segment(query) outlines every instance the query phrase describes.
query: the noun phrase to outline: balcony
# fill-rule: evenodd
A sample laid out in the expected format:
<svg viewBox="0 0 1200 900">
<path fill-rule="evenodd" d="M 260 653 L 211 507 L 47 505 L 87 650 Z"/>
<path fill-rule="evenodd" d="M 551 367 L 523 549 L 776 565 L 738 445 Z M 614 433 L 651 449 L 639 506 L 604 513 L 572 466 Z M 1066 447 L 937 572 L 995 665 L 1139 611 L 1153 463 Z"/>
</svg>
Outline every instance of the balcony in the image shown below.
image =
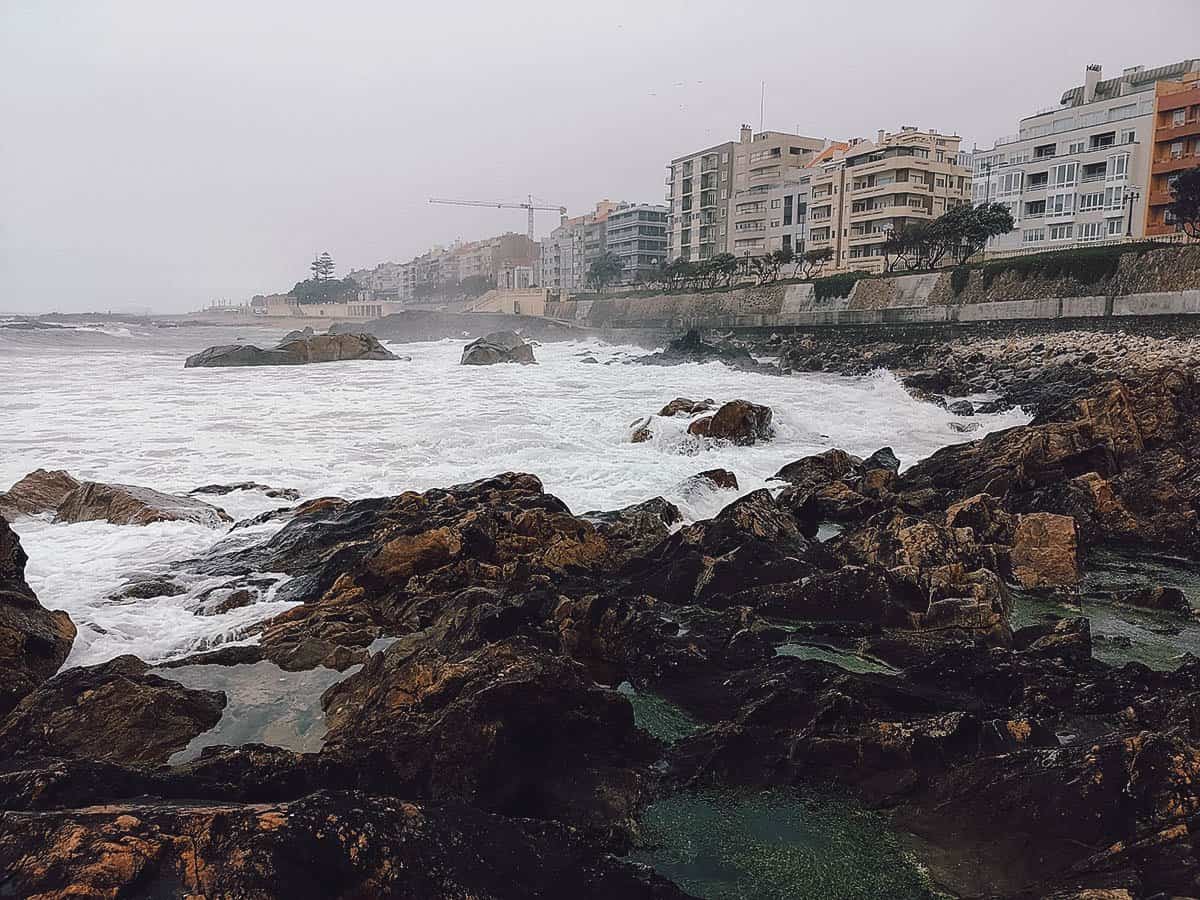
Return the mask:
<svg viewBox="0 0 1200 900">
<path fill-rule="evenodd" d="M 1200 134 L 1200 116 L 1188 120 L 1180 125 L 1163 126 L 1155 130 L 1153 138 L 1155 142 L 1167 142 L 1194 136 Z"/>
<path fill-rule="evenodd" d="M 1041 182 L 1043 183 L 1035 184 L 1027 183 L 1024 188 L 1024 193 L 1042 191 L 1046 190 L 1048 187 L 1048 182 Z"/>
<path fill-rule="evenodd" d="M 1148 202 L 1150 206 L 1162 206 L 1167 205 L 1173 202 L 1173 198 L 1169 190 L 1161 190 L 1157 191 L 1152 191 L 1149 195 Z"/>
<path fill-rule="evenodd" d="M 1162 174 L 1175 172 L 1200 166 L 1200 154 L 1182 154 L 1177 157 L 1170 157 L 1154 161 L 1152 168 L 1152 174 Z"/>
</svg>

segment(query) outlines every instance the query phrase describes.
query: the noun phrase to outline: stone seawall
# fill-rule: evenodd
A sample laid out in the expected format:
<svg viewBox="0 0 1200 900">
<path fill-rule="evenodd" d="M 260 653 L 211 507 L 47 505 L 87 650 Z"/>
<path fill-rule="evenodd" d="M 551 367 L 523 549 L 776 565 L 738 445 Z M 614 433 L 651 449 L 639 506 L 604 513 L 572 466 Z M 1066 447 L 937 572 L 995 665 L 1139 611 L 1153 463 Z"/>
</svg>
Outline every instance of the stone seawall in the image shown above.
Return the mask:
<svg viewBox="0 0 1200 900">
<path fill-rule="evenodd" d="M 726 328 L 805 327 L 967 323 L 1000 320 L 1093 319 L 1107 317 L 1192 315 L 1200 313 L 1200 244 L 1121 254 L 1113 273 L 1086 284 L 1071 277 L 1045 278 L 1034 273 L 1022 275 L 1017 263 L 996 273 L 973 267 L 956 293 L 951 270 L 859 280 L 846 297 L 818 298 L 813 283 L 776 284 L 719 291 L 568 301 L 547 304 L 546 316 L 595 328 L 676 331 L 687 327 Z"/>
</svg>

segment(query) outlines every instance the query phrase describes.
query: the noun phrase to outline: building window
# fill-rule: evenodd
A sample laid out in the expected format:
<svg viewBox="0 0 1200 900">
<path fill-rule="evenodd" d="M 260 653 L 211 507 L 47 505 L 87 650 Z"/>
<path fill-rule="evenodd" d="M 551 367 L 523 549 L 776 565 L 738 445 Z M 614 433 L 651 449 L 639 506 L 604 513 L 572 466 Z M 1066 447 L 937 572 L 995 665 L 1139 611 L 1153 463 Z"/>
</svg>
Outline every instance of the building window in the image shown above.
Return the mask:
<svg viewBox="0 0 1200 900">
<path fill-rule="evenodd" d="M 1055 187 L 1066 187 L 1073 186 L 1076 182 L 1078 164 L 1073 162 L 1052 166 L 1049 170 L 1049 178 L 1050 186 Z"/>
<path fill-rule="evenodd" d="M 1069 224 L 1059 225 L 1050 226 L 1049 231 L 1049 241 L 1069 240 L 1072 236 L 1073 227 Z"/>
<path fill-rule="evenodd" d="M 1109 157 L 1107 161 L 1107 180 L 1120 180 L 1126 178 L 1128 171 L 1129 155 L 1127 152 Z"/>
<path fill-rule="evenodd" d="M 1068 153 L 1072 155 L 1084 152 L 1085 142 L 1080 141 L 1070 143 L 1068 150 Z"/>
<path fill-rule="evenodd" d="M 1107 226 L 1107 231 L 1109 236 L 1120 235 L 1122 224 L 1122 220 L 1119 218 L 1108 219 Z"/>
<path fill-rule="evenodd" d="M 1071 215 L 1074 213 L 1074 206 L 1075 196 L 1073 193 L 1065 192 L 1046 196 L 1045 214 L 1049 217 Z"/>
<path fill-rule="evenodd" d="M 1134 130 L 1126 130 L 1121 132 L 1121 144 L 1131 144 L 1135 142 L 1136 134 Z"/>
<path fill-rule="evenodd" d="M 1045 228 L 1037 228 L 1035 229 L 1028 229 L 1023 232 L 1023 242 L 1027 244 L 1041 242 L 1045 240 Z"/>
<path fill-rule="evenodd" d="M 1103 208 L 1105 196 L 1103 191 L 1099 192 L 1081 194 L 1079 198 L 1079 211 L 1083 212 Z"/>
<path fill-rule="evenodd" d="M 1180 126 L 1185 124 L 1186 120 L 1186 109 L 1178 109 L 1173 111 L 1172 126 Z"/>
<path fill-rule="evenodd" d="M 777 198 L 770 201 L 770 209 L 776 209 L 780 208 L 781 204 L 781 200 Z"/>
<path fill-rule="evenodd" d="M 1078 227 L 1078 236 L 1080 241 L 1093 241 L 1101 239 L 1104 233 L 1104 222 L 1090 222 L 1088 223 L 1081 223 Z"/>
</svg>

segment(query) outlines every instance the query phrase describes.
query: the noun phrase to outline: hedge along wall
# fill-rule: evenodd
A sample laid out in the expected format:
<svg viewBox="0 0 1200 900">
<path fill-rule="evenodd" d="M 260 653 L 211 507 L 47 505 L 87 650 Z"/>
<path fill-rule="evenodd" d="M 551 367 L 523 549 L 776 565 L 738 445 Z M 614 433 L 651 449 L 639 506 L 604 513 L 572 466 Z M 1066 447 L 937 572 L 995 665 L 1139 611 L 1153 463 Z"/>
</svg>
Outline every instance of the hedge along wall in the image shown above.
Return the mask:
<svg viewBox="0 0 1200 900">
<path fill-rule="evenodd" d="M 1123 246 L 1119 245 L 1005 259 L 935 272 L 873 277 L 835 275 L 810 282 L 817 309 L 873 310 L 1138 294 L 1200 290 L 1200 245 L 1172 246 L 1151 245 Z M 789 288 L 795 292 L 799 285 L 771 285 L 698 293 L 663 294 L 647 297 L 569 301 L 547 305 L 547 315 L 596 326 L 726 319 L 741 315 L 780 315 Z"/>
</svg>

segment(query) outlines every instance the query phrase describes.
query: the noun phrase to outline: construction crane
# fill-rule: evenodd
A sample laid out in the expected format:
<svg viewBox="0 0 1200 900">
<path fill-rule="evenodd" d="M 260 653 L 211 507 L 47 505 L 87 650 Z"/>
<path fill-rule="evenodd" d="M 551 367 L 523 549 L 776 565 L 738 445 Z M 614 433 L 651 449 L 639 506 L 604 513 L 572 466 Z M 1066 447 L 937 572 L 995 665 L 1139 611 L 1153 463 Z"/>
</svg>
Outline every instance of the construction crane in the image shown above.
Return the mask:
<svg viewBox="0 0 1200 900">
<path fill-rule="evenodd" d="M 534 205 L 533 195 L 529 195 L 526 203 L 510 203 L 468 200 L 459 200 L 439 198 L 430 198 L 429 203 L 436 204 L 507 209 L 525 209 L 528 213 L 528 237 L 530 241 L 534 242 L 534 211 L 558 211 L 561 218 L 565 218 L 567 210 L 565 206 Z"/>
</svg>

